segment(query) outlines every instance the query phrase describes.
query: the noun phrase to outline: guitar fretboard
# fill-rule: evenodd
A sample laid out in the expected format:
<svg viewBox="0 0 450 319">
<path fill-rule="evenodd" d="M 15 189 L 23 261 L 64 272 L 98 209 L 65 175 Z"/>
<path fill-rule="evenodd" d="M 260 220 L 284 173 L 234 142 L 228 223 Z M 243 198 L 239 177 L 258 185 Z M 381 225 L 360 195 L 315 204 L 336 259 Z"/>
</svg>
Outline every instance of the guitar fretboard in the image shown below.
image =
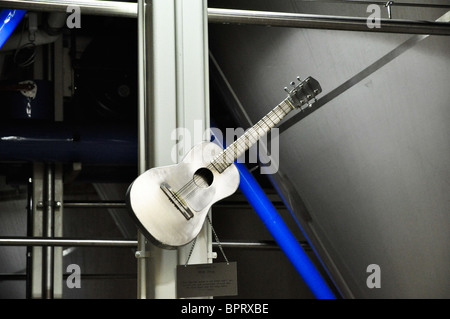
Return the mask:
<svg viewBox="0 0 450 319">
<path fill-rule="evenodd" d="M 252 127 L 248 130 L 240 137 L 217 156 L 215 158 L 211 163 L 212 166 L 220 173 L 221 173 L 235 161 L 239 157 L 243 154 L 263 136 L 280 122 L 294 107 L 289 101 L 290 100 L 286 99 L 283 101 Z"/>
</svg>

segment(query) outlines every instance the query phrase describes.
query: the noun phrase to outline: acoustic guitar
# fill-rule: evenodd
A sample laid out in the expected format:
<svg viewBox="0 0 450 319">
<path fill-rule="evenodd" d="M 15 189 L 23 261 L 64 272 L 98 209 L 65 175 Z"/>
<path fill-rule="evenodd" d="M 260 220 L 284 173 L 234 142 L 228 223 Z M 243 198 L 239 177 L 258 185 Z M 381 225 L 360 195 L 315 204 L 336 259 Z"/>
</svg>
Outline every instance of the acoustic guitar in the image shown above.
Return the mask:
<svg viewBox="0 0 450 319">
<path fill-rule="evenodd" d="M 291 111 L 298 108 L 303 109 L 312 106 L 311 102 L 322 90 L 319 83 L 311 76 L 302 81 L 298 77 L 299 83 L 291 82 L 292 90 L 285 88 L 288 95 L 284 100 L 234 142 L 225 149 L 213 142 L 203 142 L 193 147 L 178 164 L 153 168 L 138 176 L 129 187 L 127 193 L 127 203 L 138 226 L 143 233 L 151 242 L 160 247 L 168 249 L 173 249 L 187 244 L 197 237 L 200 231 L 210 208 L 215 203 L 233 194 L 238 188 L 240 179 L 238 170 L 234 164 L 235 160 L 243 154 L 263 136 L 274 127 Z"/>
</svg>

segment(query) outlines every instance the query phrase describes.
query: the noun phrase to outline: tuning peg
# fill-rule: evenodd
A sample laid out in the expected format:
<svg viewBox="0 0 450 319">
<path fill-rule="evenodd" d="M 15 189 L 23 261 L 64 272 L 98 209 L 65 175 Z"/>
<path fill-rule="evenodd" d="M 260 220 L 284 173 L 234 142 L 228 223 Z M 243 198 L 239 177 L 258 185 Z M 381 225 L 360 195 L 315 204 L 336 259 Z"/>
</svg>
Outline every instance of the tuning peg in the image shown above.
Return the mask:
<svg viewBox="0 0 450 319">
<path fill-rule="evenodd" d="M 294 81 L 293 81 L 289 84 L 294 87 L 296 86 L 294 85 L 296 85 Z"/>
<path fill-rule="evenodd" d="M 285 92 L 290 93 L 289 89 L 286 87 L 284 87 L 284 91 L 287 91 Z"/>
<path fill-rule="evenodd" d="M 301 78 L 299 77 L 301 76 L 298 76 L 296 77 L 299 82 L 302 82 Z"/>
</svg>

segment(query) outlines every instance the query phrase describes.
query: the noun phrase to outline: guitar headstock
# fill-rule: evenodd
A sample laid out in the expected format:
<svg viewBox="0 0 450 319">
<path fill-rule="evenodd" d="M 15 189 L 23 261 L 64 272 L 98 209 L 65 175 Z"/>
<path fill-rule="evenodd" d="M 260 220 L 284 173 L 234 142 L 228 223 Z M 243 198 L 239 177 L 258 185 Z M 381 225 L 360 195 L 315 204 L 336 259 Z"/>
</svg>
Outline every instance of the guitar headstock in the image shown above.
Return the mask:
<svg viewBox="0 0 450 319">
<path fill-rule="evenodd" d="M 292 89 L 284 88 L 288 94 L 288 98 L 291 103 L 294 107 L 299 108 L 306 104 L 311 105 L 310 101 L 315 100 L 316 96 L 322 92 L 321 86 L 318 81 L 311 77 L 309 77 L 302 81 L 298 76 L 297 79 L 300 83 L 296 84 L 295 82 L 291 82 Z"/>
</svg>

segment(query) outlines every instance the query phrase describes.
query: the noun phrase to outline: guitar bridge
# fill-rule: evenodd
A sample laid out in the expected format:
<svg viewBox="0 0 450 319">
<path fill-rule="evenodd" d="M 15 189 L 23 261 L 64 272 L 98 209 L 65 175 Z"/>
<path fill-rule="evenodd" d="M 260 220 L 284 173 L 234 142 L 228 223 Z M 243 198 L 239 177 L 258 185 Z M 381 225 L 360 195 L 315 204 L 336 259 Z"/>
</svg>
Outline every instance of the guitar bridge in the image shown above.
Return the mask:
<svg viewBox="0 0 450 319">
<path fill-rule="evenodd" d="M 160 186 L 160 187 L 165 194 L 169 199 L 181 213 L 184 217 L 188 220 L 194 217 L 194 215 L 183 199 L 178 196 L 172 189 L 169 184 L 168 184 L 164 182 Z"/>
</svg>

